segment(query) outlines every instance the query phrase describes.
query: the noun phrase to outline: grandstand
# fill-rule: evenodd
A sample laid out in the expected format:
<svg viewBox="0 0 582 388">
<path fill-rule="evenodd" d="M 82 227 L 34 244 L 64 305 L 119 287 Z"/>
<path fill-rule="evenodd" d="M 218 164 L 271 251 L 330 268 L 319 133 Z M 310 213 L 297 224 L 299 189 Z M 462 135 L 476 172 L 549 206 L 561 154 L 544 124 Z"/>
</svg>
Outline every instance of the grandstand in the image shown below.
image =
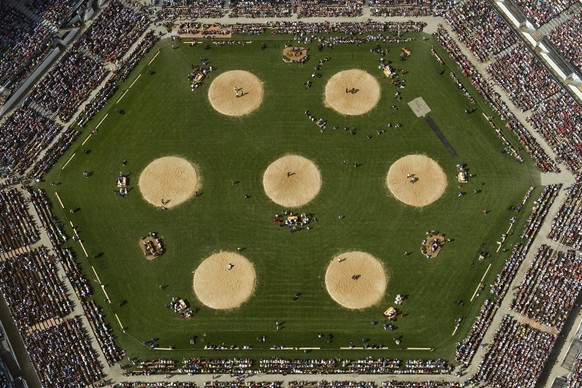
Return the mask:
<svg viewBox="0 0 582 388">
<path fill-rule="evenodd" d="M 579 387 L 582 373 L 580 286 L 580 201 L 582 170 L 582 64 L 580 36 L 581 2 L 573 0 L 547 0 L 541 8 L 535 0 L 470 0 L 459 2 L 444 0 L 380 0 L 362 1 L 332 0 L 42 0 L 34 1 L 0 0 L 0 319 L 20 332 L 19 337 L 0 327 L 0 386 L 86 386 L 110 383 L 120 387 L 171 386 L 310 386 L 413 387 L 418 385 L 463 387 L 483 383 L 499 386 L 532 387 L 536 384 Z M 525 215 L 519 242 L 504 249 L 503 244 L 515 220 L 499 240 L 499 251 L 511 251 L 496 273 L 481 281 L 473 296 L 486 295 L 473 310 L 475 321 L 455 337 L 457 360 L 428 359 L 409 352 L 402 360 L 381 355 L 383 346 L 369 345 L 378 353 L 360 353 L 361 357 L 320 358 L 308 348 L 296 358 L 277 355 L 251 357 L 240 348 L 216 348 L 235 353 L 236 357 L 173 357 L 171 346 L 146 359 L 136 359 L 120 345 L 117 334 L 127 332 L 119 317 L 105 312 L 111 301 L 96 269 L 100 252 L 86 253 L 83 233 L 60 217 L 64 207 L 58 194 L 60 171 L 80 152 L 90 153 L 84 142 L 97 135 L 105 113 L 123 118 L 125 112 L 111 103 L 121 100 L 129 88 L 130 75 L 144 57 L 153 62 L 157 45 L 177 38 L 178 25 L 198 31 L 204 37 L 189 44 L 211 50 L 222 45 L 254 44 L 260 52 L 262 40 L 275 35 L 282 46 L 318 43 L 320 51 L 338 44 L 358 45 L 376 42 L 402 45 L 407 39 L 432 42 L 440 47 L 467 83 L 497 116 L 486 119 L 506 143 L 503 153 L 525 156 L 543 187 L 530 199 L 531 188 L 514 214 Z M 531 352 L 520 359 L 521 380 L 515 380 L 515 359 L 525 347 Z M 207 31 L 229 31 L 228 38 L 221 33 L 212 34 Z M 109 304 L 99 305 L 103 294 Z"/>
</svg>

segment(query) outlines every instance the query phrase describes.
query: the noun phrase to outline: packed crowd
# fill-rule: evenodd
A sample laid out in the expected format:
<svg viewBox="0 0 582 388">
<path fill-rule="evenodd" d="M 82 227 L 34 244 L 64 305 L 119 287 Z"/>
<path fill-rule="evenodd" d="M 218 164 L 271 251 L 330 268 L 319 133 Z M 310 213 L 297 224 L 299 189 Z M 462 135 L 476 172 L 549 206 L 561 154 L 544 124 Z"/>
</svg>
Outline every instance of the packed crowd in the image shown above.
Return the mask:
<svg viewBox="0 0 582 388">
<path fill-rule="evenodd" d="M 523 147 L 535 161 L 537 166 L 544 172 L 560 172 L 560 169 L 556 161 L 553 160 L 540 145 L 527 128 L 517 119 L 513 113 L 508 112 L 507 117 L 507 121 L 505 125 L 506 129 L 517 137 Z"/>
<path fill-rule="evenodd" d="M 493 85 L 485 78 L 481 74 L 470 61 L 462 52 L 455 40 L 451 37 L 443 26 L 439 26 L 434 36 L 439 43 L 456 62 L 463 74 L 468 77 L 473 85 L 493 110 L 499 115 L 502 120 L 507 120 L 506 128 L 516 136 L 522 145 L 535 161 L 538 167 L 545 171 L 550 171 L 555 172 L 559 170 L 555 162 L 551 159 L 532 135 L 514 116 L 499 94 L 493 89 Z"/>
<path fill-rule="evenodd" d="M 272 29 L 273 34 L 287 35 L 286 34 L 294 35 L 296 41 L 306 38 L 316 38 L 311 35 L 318 34 L 338 34 L 351 35 L 353 39 L 358 39 L 353 35 L 371 34 L 383 32 L 401 33 L 410 32 L 421 32 L 426 23 L 411 21 L 402 22 L 390 21 L 349 22 L 335 22 L 331 23 L 327 22 L 314 23 L 292 22 L 282 22 L 267 23 L 268 28 Z M 239 33 L 239 31 L 233 28 L 233 33 Z"/>
<path fill-rule="evenodd" d="M 5 166 L 15 173 L 21 174 L 25 173 L 26 169 L 33 163 L 35 158 L 47 147 L 62 128 L 62 127 L 49 119 L 41 115 L 32 109 L 27 107 L 20 107 L 8 118 L 0 128 L 0 165 Z"/>
<path fill-rule="evenodd" d="M 578 0 L 514 0 L 516 4 L 518 4 L 525 14 L 527 18 L 537 29 L 567 9 Z"/>
<path fill-rule="evenodd" d="M 557 155 L 557 161 L 562 162 L 573 172 L 579 177 L 582 166 L 582 132 L 578 129 L 582 128 L 582 108 L 566 91 L 562 91 L 551 98 L 545 100 L 534 110 L 532 115 L 527 118 L 527 120 L 537 132 L 541 134 Z"/>
<path fill-rule="evenodd" d="M 547 69 L 529 50 L 524 42 L 518 42 L 507 50 L 501 55 L 497 57 L 495 61 L 487 67 L 487 71 L 504 90 L 517 108 L 523 111 L 527 111 L 535 108 L 543 102 L 558 93 L 562 88 Z"/>
<path fill-rule="evenodd" d="M 574 65 L 577 69 L 582 71 L 582 10 L 580 10 L 564 23 L 558 26 L 547 35 L 550 42 L 559 52 L 563 56 Z"/>
<path fill-rule="evenodd" d="M 485 62 L 493 56 L 516 43 L 518 40 L 517 34 L 515 34 L 505 20 L 497 11 L 491 3 L 480 0 L 470 0 L 462 3 L 443 15 L 445 19 L 459 36 L 460 39 L 467 47 L 481 62 Z"/>
<path fill-rule="evenodd" d="M 573 248 L 577 250 L 582 250 L 582 184 L 575 184 L 567 189 L 567 195 L 566 199 L 558 211 L 553 221 L 548 237 L 555 241 Z"/>
<path fill-rule="evenodd" d="M 115 78 L 111 78 L 105 82 L 93 97 L 84 107 L 77 117 L 77 126 L 83 127 L 103 108 L 111 96 L 116 92 L 118 87 L 117 82 Z"/>
<path fill-rule="evenodd" d="M 0 253 L 6 252 L 29 245 L 39 240 L 40 237 L 34 221 L 32 217 L 28 212 L 28 207 L 25 199 L 21 193 L 14 189 L 6 191 L 0 191 Z"/>
<path fill-rule="evenodd" d="M 539 323 L 561 330 L 582 288 L 582 257 L 576 255 L 576 251 L 561 252 L 555 251 L 546 245 L 542 245 L 536 254 L 530 267 L 526 273 L 511 304 L 513 310 Z"/>
<path fill-rule="evenodd" d="M 239 381 L 224 382 L 220 381 L 206 381 L 203 388 L 278 388 L 283 386 L 283 382 L 279 381 L 262 382 L 256 381 L 241 380 Z"/>
<path fill-rule="evenodd" d="M 147 15 L 125 5 L 120 0 L 113 0 L 101 13 L 85 33 L 75 45 L 81 51 L 85 49 L 102 59 L 109 62 L 114 62 L 120 59 L 129 49 L 132 45 L 145 31 L 149 24 L 149 19 Z"/>
<path fill-rule="evenodd" d="M 32 72 L 36 66 L 44 60 L 51 47 L 51 41 L 54 36 L 46 25 L 35 23 L 27 17 L 3 1 L 0 5 L 0 89 L 5 88 L 0 94 L 0 107 Z"/>
<path fill-rule="evenodd" d="M 489 60 L 492 56 L 499 55 L 488 67 L 488 71 L 493 78 L 507 93 L 512 102 L 522 111 L 533 110 L 533 114 L 528 120 L 532 125 L 546 140 L 558 155 L 558 162 L 564 162 L 573 172 L 582 167 L 582 159 L 580 153 L 581 135 L 574 129 L 582 126 L 582 109 L 566 92 L 543 65 L 513 33 L 490 4 L 471 1 L 444 15 L 446 19 L 472 52 L 482 61 Z M 485 99 L 500 115 L 502 119 L 507 119 L 506 128 L 515 134 L 544 171 L 557 171 L 557 166 L 550 159 L 528 131 L 512 114 L 489 83 L 472 66 L 443 28 L 439 28 L 435 36 L 457 62 L 464 74 L 468 76 Z M 556 36 L 560 37 L 565 35 L 575 40 L 578 33 L 566 27 L 557 29 Z M 574 43 L 568 47 L 576 48 L 578 44 Z"/>
<path fill-rule="evenodd" d="M 100 63 L 90 56 L 76 49 L 72 49 L 66 53 L 64 57 L 56 64 L 52 68 L 28 95 L 27 100 L 36 102 L 45 109 L 57 115 L 64 122 L 68 121 L 73 115 L 79 107 L 106 76 L 108 72 Z"/>
<path fill-rule="evenodd" d="M 224 0 L 199 0 L 194 4 L 188 0 L 163 0 L 161 9 L 156 12 L 155 17 L 158 21 L 182 19 L 213 18 L 221 18 L 224 14 Z"/>
<path fill-rule="evenodd" d="M 370 8 L 370 12 L 372 16 L 382 17 L 403 16 L 423 16 L 432 15 L 433 11 L 431 7 L 431 1 L 417 0 L 370 0 L 369 4 Z M 445 0 L 443 3 L 447 3 Z"/>
<path fill-rule="evenodd" d="M 58 258 L 62 265 L 66 275 L 71 283 L 73 289 L 78 296 L 79 300 L 83 300 L 93 294 L 93 290 L 92 287 L 87 277 L 83 273 L 79 264 L 76 262 L 74 252 L 71 248 L 67 247 L 65 248 L 55 248 L 54 251 L 58 256 Z"/>
<path fill-rule="evenodd" d="M 343 373 L 414 374 L 437 374 L 450 373 L 453 368 L 446 360 L 439 359 L 435 360 L 409 360 L 403 361 L 396 359 L 391 359 L 381 358 L 375 359 L 371 357 L 358 360 L 336 359 L 285 359 L 273 357 L 272 358 L 260 360 L 259 365 L 259 371 L 262 373 L 274 374 L 281 373 L 316 373 L 320 374 Z"/>
<path fill-rule="evenodd" d="M 466 384 L 460 382 L 450 381 L 422 381 L 418 382 L 410 381 L 405 381 L 391 380 L 382 382 L 381 387 L 384 388 L 448 388 L 461 388 L 466 386 Z"/>
<path fill-rule="evenodd" d="M 66 287 L 58 275 L 57 270 L 56 257 L 48 252 L 46 248 L 42 247 L 35 250 L 11 256 L 0 262 L 0 288 L 10 308 L 12 317 L 22 331 L 29 329 L 40 323 L 52 319 L 64 317 L 72 311 L 72 302 L 68 297 Z"/>
<path fill-rule="evenodd" d="M 582 354 L 579 354 L 578 358 L 574 363 L 570 371 L 567 376 L 566 383 L 569 388 L 582 388 Z"/>
<path fill-rule="evenodd" d="M 80 387 L 87 386 L 103 377 L 103 371 L 94 350 L 91 346 L 91 342 L 83 326 L 79 317 L 74 317 L 38 330 L 34 330 L 24 336 L 24 341 L 32 362 L 36 365 L 36 369 L 42 385 L 48 387 Z"/>
<path fill-rule="evenodd" d="M 339 388 L 343 387 L 366 388 L 374 388 L 377 386 L 374 382 L 358 381 L 352 381 L 348 380 L 342 381 L 331 381 L 323 380 L 321 381 L 292 381 L 288 382 L 288 387 L 301 387 L 324 388 Z"/>
<path fill-rule="evenodd" d="M 255 18 L 290 17 L 296 10 L 293 0 L 230 0 L 230 8 L 229 17 L 233 18 L 240 17 Z"/>
<path fill-rule="evenodd" d="M 551 185 L 545 186 L 542 192 L 538 198 L 527 221 L 521 236 L 522 239 L 534 239 L 544 221 L 551 206 L 555 200 L 558 193 L 562 186 L 562 184 L 558 184 L 556 185 Z"/>
<path fill-rule="evenodd" d="M 128 366 L 130 370 L 124 373 L 128 376 L 142 375 L 163 374 L 168 375 L 175 372 L 180 373 L 182 372 L 177 368 L 177 361 L 172 359 L 155 359 L 151 360 L 131 360 L 133 368 Z M 148 342 L 152 343 L 153 339 L 149 341 L 144 341 L 144 345 Z"/>
<path fill-rule="evenodd" d="M 80 127 L 84 127 L 105 105 L 111 96 L 117 91 L 118 85 L 118 81 L 125 81 L 140 59 L 148 52 L 159 39 L 159 36 L 151 30 L 145 34 L 143 38 L 125 59 L 120 59 L 117 63 L 119 64 L 114 72 L 114 77 L 110 78 L 99 90 L 95 95 L 85 106 L 78 116 L 77 123 Z"/>
<path fill-rule="evenodd" d="M 511 255 L 506 260 L 503 269 L 498 274 L 490 289 L 491 293 L 499 298 L 500 300 L 505 297 L 511 283 L 515 277 L 520 266 L 525 259 L 530 246 L 533 239 L 531 238 L 524 243 L 518 243 L 514 245 Z"/>
<path fill-rule="evenodd" d="M 534 387 L 541 373 L 545 363 L 556 340 L 556 336 L 534 329 L 529 326 L 520 324 L 509 315 L 505 315 L 482 361 L 479 365 L 476 379 L 481 382 L 485 382 L 496 387 L 513 388 Z"/>
<path fill-rule="evenodd" d="M 57 140 L 52 143 L 44 152 L 41 157 L 36 160 L 30 160 L 29 163 L 34 163 L 30 171 L 27 176 L 36 180 L 39 181 L 44 174 L 56 163 L 81 133 L 71 126 L 61 133 Z"/>
<path fill-rule="evenodd" d="M 64 282 L 59 275 L 59 261 L 80 297 L 87 297 L 91 291 L 89 283 L 72 256 L 70 249 L 50 251 L 45 246 L 32 250 L 8 252 L 0 262 L 0 289 L 10 309 L 11 314 L 19 329 L 42 384 L 46 386 L 85 386 L 102 377 L 102 368 L 97 361 L 94 351 L 91 347 L 89 338 L 82 327 L 79 318 L 71 319 L 66 318 L 72 311 L 73 305 Z M 13 189 L 8 192 L 0 191 L 0 204 L 8 206 L 10 211 L 6 213 L 2 212 L 2 222 L 10 217 L 17 216 L 27 221 L 37 237 L 21 241 L 26 245 L 38 240 L 38 235 L 27 211 L 24 196 Z M 30 200 L 37 211 L 42 224 L 45 228 L 55 222 L 51 215 L 45 192 L 30 190 Z M 56 244 L 65 240 L 61 237 L 55 237 L 55 230 L 47 227 L 47 233 Z M 19 224 L 14 219 L 10 224 Z"/>
<path fill-rule="evenodd" d="M 132 7 L 118 1 L 113 1 L 107 7 L 85 35 L 75 45 L 48 73 L 45 78 L 34 87 L 22 107 L 18 108 L 0 128 L 0 164 L 19 174 L 24 174 L 29 167 L 34 166 L 28 177 L 39 179 L 60 157 L 80 133 L 71 127 L 63 131 L 61 126 L 46 115 L 57 115 L 63 122 L 70 119 L 92 91 L 98 86 L 108 73 L 97 56 L 113 61 L 119 59 L 146 29 L 149 22 L 146 16 Z M 140 58 L 149 50 L 159 38 L 150 31 L 126 60 L 119 61 L 115 79 L 125 80 Z M 81 113 L 78 124 L 82 126 L 99 111 L 116 89 L 116 80 L 113 79 L 102 87 Z M 10 59 L 9 63 L 26 63 L 24 58 L 18 60 L 6 54 L 0 60 L 0 69 L 4 58 Z M 0 50 L 7 44 L 13 44 L 8 34 L 0 40 Z M 6 9 L 5 20 L 15 15 L 13 9 Z M 34 55 L 34 51 L 23 49 L 30 55 Z M 53 2 L 44 2 L 45 5 L 54 6 Z M 59 132 L 63 133 L 54 141 Z M 34 164 L 39 155 L 43 156 Z M 36 40 L 29 41 L 38 44 Z M 9 68 L 5 74 L 10 74 Z"/>
<path fill-rule="evenodd" d="M 254 360 L 246 358 L 220 359 L 205 359 L 201 358 L 183 359 L 181 365 L 172 360 L 161 359 L 148 361 L 141 361 L 135 364 L 136 368 L 130 370 L 125 373 L 132 376 L 139 375 L 185 373 L 192 374 L 216 374 L 225 373 L 238 374 L 253 373 L 276 374 L 310 374 L 361 373 L 365 374 L 372 373 L 401 374 L 448 374 L 453 370 L 453 366 L 443 359 L 429 360 L 404 360 L 368 357 L 360 360 L 337 359 L 285 359 L 274 357 L 267 359 L 260 359 L 257 367 Z"/>
<path fill-rule="evenodd" d="M 362 15 L 364 0 L 301 0 L 300 5 L 297 11 L 297 18 L 320 17 L 357 17 Z"/>
<path fill-rule="evenodd" d="M 182 366 L 177 370 L 181 373 L 199 374 L 204 373 L 231 373 L 236 374 L 249 372 L 250 371 L 254 361 L 252 359 L 244 358 L 220 359 L 213 359 L 191 358 L 182 360 Z"/>
<path fill-rule="evenodd" d="M 58 246 L 65 242 L 68 238 L 64 232 L 62 223 L 54 217 L 51 211 L 51 207 L 52 207 L 45 190 L 41 189 L 36 190 L 29 190 L 31 201 L 39 218 L 43 228 L 46 232 L 50 241 L 54 246 Z"/>
<path fill-rule="evenodd" d="M 496 296 L 498 300 L 502 300 L 505 296 L 511 283 L 515 277 L 520 266 L 525 259 L 527 253 L 533 241 L 533 236 L 538 233 L 535 231 L 523 242 L 519 242 L 514 245 L 511 255 L 506 260 L 504 266 L 497 276 L 490 289 L 491 293 Z M 508 209 L 519 213 L 525 205 L 533 190 L 532 186 L 524 196 L 521 203 L 515 206 L 512 206 Z M 543 191 L 538 199 L 537 203 L 550 200 L 551 196 L 547 196 L 545 192 Z M 530 224 L 536 220 L 530 217 L 524 226 L 524 231 L 531 229 Z M 545 207 L 543 203 L 541 207 Z"/>
<path fill-rule="evenodd" d="M 36 15 L 49 22 L 55 27 L 58 28 L 62 26 L 72 14 L 75 8 L 74 7 L 79 0 L 28 0 L 24 2 L 24 6 Z"/>
<path fill-rule="evenodd" d="M 492 300 L 486 299 L 480 309 L 480 311 L 466 337 L 456 345 L 456 361 L 467 367 L 478 349 L 498 307 L 498 304 Z"/>
<path fill-rule="evenodd" d="M 165 387 L 174 388 L 196 388 L 199 386 L 193 382 L 172 382 L 168 381 L 158 382 L 153 382 L 137 381 L 135 382 L 122 382 L 116 383 L 115 387 L 118 388 L 167 388 Z"/>
<path fill-rule="evenodd" d="M 98 343 L 105 357 L 107 362 L 110 366 L 120 361 L 125 355 L 125 351 L 115 344 L 111 327 L 105 322 L 102 308 L 96 305 L 93 300 L 83 300 L 82 302 L 85 313 L 91 327 L 94 333 Z"/>
<path fill-rule="evenodd" d="M 130 52 L 128 56 L 120 61 L 115 73 L 116 78 L 121 81 L 126 80 L 131 72 L 135 67 L 139 61 L 160 39 L 159 35 L 156 35 L 154 31 L 151 30 L 146 33 L 142 39 L 135 48 L 135 49 Z"/>
</svg>

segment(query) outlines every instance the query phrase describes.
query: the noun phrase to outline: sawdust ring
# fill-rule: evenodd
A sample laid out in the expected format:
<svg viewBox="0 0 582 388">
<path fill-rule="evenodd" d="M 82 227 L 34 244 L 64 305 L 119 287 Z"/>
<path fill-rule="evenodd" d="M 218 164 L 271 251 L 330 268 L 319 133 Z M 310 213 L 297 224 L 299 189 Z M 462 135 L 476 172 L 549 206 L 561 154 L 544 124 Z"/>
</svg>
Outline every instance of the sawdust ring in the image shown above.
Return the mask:
<svg viewBox="0 0 582 388">
<path fill-rule="evenodd" d="M 335 256 L 329 264 L 326 271 L 325 278 L 325 285 L 328 292 L 332 299 L 344 307 L 351 309 L 363 309 L 375 305 L 381 300 L 385 293 L 388 282 L 388 277 L 381 262 L 376 258 L 368 253 L 359 251 L 348 251 Z"/>
<path fill-rule="evenodd" d="M 238 308 L 248 300 L 252 295 L 255 289 L 256 281 L 256 273 L 253 264 L 246 258 L 238 253 L 225 251 L 221 251 L 210 256 L 203 261 L 194 272 L 193 281 L 193 289 L 199 301 L 208 307 L 221 310 Z M 230 270 L 229 264 L 233 264 Z"/>
<path fill-rule="evenodd" d="M 386 185 L 389 190 L 396 199 L 410 206 L 421 207 L 427 206 L 438 200 L 445 192 L 447 185 L 447 178 L 445 173 L 438 163 L 434 160 L 424 155 L 413 154 L 402 157 L 391 165 L 386 177 Z M 411 182 L 412 177 L 417 177 L 416 183 Z"/>
<path fill-rule="evenodd" d="M 212 82 L 209 88 L 208 95 L 209 100 L 213 108 L 220 113 L 229 116 L 243 116 L 249 114 L 258 108 L 262 104 L 264 92 L 263 84 L 259 78 L 250 72 L 241 70 L 232 70 L 221 74 Z M 237 98 L 237 89 L 242 95 Z"/>
<path fill-rule="evenodd" d="M 276 160 L 268 166 L 263 175 L 263 185 L 265 193 L 272 201 L 282 206 L 290 208 L 297 207 L 307 204 L 315 198 L 321 189 L 322 183 L 322 178 L 318 167 L 310 160 L 298 155 L 286 155 Z"/>
<path fill-rule="evenodd" d="M 361 115 L 366 113 L 373 109 L 377 104 L 381 96 L 380 86 L 377 80 L 370 74 L 365 71 L 357 69 L 351 69 L 343 71 L 337 73 L 330 78 L 325 87 L 324 104 L 329 107 L 344 115 Z M 354 93 L 349 92 L 353 88 L 358 91 Z"/>
<path fill-rule="evenodd" d="M 163 206 L 167 208 L 178 206 L 192 197 L 200 186 L 200 178 L 195 166 L 185 159 L 175 156 L 168 156 L 153 160 L 150 164 L 148 164 L 139 176 L 138 185 L 140 191 L 144 199 L 151 204 L 158 207 Z"/>
</svg>

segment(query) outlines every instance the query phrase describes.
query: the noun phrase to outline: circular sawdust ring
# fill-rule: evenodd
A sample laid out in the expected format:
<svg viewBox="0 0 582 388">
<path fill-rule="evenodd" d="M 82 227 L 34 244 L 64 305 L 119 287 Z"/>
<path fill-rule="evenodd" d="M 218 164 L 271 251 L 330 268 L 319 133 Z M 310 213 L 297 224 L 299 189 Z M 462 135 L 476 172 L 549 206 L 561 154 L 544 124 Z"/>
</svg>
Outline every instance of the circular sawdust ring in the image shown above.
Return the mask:
<svg viewBox="0 0 582 388">
<path fill-rule="evenodd" d="M 200 187 L 200 178 L 195 166 L 185 159 L 175 156 L 168 156 L 153 160 L 150 164 L 148 164 L 139 176 L 138 185 L 140 191 L 144 199 L 151 204 L 158 207 L 162 206 L 168 208 L 177 206 L 191 198 Z"/>
<path fill-rule="evenodd" d="M 213 108 L 220 113 L 229 116 L 243 116 L 249 114 L 260 106 L 263 100 L 264 91 L 262 82 L 258 77 L 248 71 L 238 70 L 233 70 L 221 74 L 212 82 L 209 88 L 208 95 L 209 100 Z"/>
<path fill-rule="evenodd" d="M 424 155 L 413 154 L 405 156 L 399 159 L 390 166 L 386 179 L 386 184 L 389 190 L 396 199 L 408 205 L 418 207 L 423 207 L 431 204 L 438 200 L 445 192 L 447 185 L 447 178 L 445 173 L 438 163 L 434 160 Z M 413 177 L 417 179 L 415 182 L 410 182 Z"/>
<path fill-rule="evenodd" d="M 324 104 L 343 115 L 361 115 L 367 113 L 376 106 L 380 98 L 381 93 L 379 84 L 375 77 L 365 71 L 357 69 L 352 69 L 339 72 L 330 78 L 325 87 Z M 352 93 L 352 89 L 357 90 Z"/>
<path fill-rule="evenodd" d="M 342 306 L 351 309 L 363 309 L 377 304 L 384 297 L 388 282 L 388 277 L 381 262 L 373 256 L 365 252 L 357 251 L 351 251 L 342 253 L 334 257 L 327 267 L 325 278 L 325 284 L 327 291 L 333 300 Z"/>
<path fill-rule="evenodd" d="M 286 155 L 276 160 L 268 166 L 263 175 L 263 187 L 266 195 L 274 202 L 282 206 L 291 208 L 305 205 L 314 199 L 320 191 L 322 184 L 322 179 L 321 174 L 317 166 L 310 160 L 298 155 Z"/>
<path fill-rule="evenodd" d="M 238 253 L 225 251 L 221 251 L 210 256 L 203 261 L 194 272 L 193 281 L 193 289 L 199 301 L 208 307 L 221 310 L 238 308 L 248 300 L 252 295 L 255 289 L 256 281 L 256 274 L 253 264 L 246 258 Z"/>
</svg>

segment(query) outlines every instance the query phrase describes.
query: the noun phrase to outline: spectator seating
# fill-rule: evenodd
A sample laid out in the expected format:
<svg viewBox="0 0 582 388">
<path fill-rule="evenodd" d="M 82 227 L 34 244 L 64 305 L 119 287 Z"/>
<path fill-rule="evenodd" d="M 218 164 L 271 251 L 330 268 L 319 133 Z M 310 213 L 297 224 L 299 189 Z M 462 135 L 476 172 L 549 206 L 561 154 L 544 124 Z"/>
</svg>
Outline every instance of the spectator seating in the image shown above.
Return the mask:
<svg viewBox="0 0 582 388">
<path fill-rule="evenodd" d="M 7 3 L 0 3 L 0 91 L 4 86 L 4 91 L 0 92 L 0 107 L 11 96 L 31 73 L 37 65 L 41 63 L 50 51 L 54 35 L 46 25 L 36 23 L 18 11 L 12 8 Z"/>
<path fill-rule="evenodd" d="M 457 343 L 456 350 L 456 361 L 467 367 L 471 362 L 474 355 L 478 349 L 499 305 L 492 300 L 486 299 L 480 309 L 480 311 L 467 335 L 461 342 Z"/>
<path fill-rule="evenodd" d="M 49 22 L 53 27 L 60 28 L 72 14 L 74 10 L 74 6 L 79 0 L 26 0 L 23 5 L 36 15 Z"/>
<path fill-rule="evenodd" d="M 582 71 L 582 9 L 575 14 L 569 20 L 553 29 L 548 36 L 550 43 L 557 49 L 560 54 L 574 65 L 578 70 Z"/>
<path fill-rule="evenodd" d="M 32 251 L 11 256 L 0 262 L 0 288 L 10 308 L 12 316 L 22 332 L 46 321 L 64 317 L 72 311 L 72 304 L 67 295 L 67 291 L 63 282 L 58 275 L 55 255 L 49 254 L 46 248 L 42 247 Z"/>
<path fill-rule="evenodd" d="M 534 387 L 542 371 L 544 365 L 556 340 L 556 336 L 534 329 L 527 325 L 520 324 L 509 315 L 505 315 L 478 369 L 476 376 L 477 380 L 495 387 L 513 388 Z"/>
<path fill-rule="evenodd" d="M 120 0 L 112 0 L 75 45 L 80 50 L 86 49 L 95 56 L 108 62 L 116 62 L 129 50 L 131 46 L 145 31 L 149 24 L 149 19 L 146 14 L 124 5 Z"/>
<path fill-rule="evenodd" d="M 487 71 L 495 80 L 498 85 L 505 90 L 511 100 L 517 107 L 523 111 L 527 111 L 535 108 L 543 102 L 558 93 L 562 88 L 543 64 L 535 58 L 523 42 L 518 42 L 500 55 L 495 61 L 487 67 Z"/>
<path fill-rule="evenodd" d="M 564 90 L 556 95 L 543 101 L 527 119 L 535 130 L 541 135 L 552 148 L 557 156 L 557 160 L 564 163 L 572 172 L 579 176 L 582 165 L 582 132 L 578 129 L 582 128 L 582 107 L 569 95 Z"/>
<path fill-rule="evenodd" d="M 73 115 L 79 107 L 87 98 L 90 92 L 98 86 L 108 73 L 102 65 L 90 56 L 76 49 L 72 49 L 66 53 L 64 57 L 55 65 L 52 68 L 42 80 L 31 92 L 28 99 L 35 102 L 43 108 L 48 111 L 58 115 L 59 119 L 64 122 L 68 121 Z"/>
<path fill-rule="evenodd" d="M 519 286 L 517 293 L 510 306 L 513 310 L 539 323 L 555 328 L 560 332 L 582 288 L 582 257 L 577 256 L 575 251 L 570 249 L 567 253 L 555 251 L 546 245 L 542 245 L 536 254 L 532 263 Z"/>
<path fill-rule="evenodd" d="M 530 22 L 534 25 L 536 29 L 540 27 L 567 9 L 578 0 L 546 0 L 542 2 L 534 0 L 512 0 L 521 8 Z"/>
<path fill-rule="evenodd" d="M 321 17 L 356 17 L 362 15 L 362 9 L 364 2 L 363 0 L 301 0 L 297 16 L 298 18 Z"/>
<path fill-rule="evenodd" d="M 460 39 L 467 47 L 481 62 L 485 62 L 502 51 L 515 44 L 519 38 L 511 29 L 505 20 L 489 2 L 484 0 L 469 0 L 460 4 L 455 8 L 444 14 L 444 17 L 458 35 Z"/>
<path fill-rule="evenodd" d="M 240 17 L 255 18 L 278 17 L 282 18 L 289 17 L 294 13 L 295 9 L 293 0 L 230 0 L 230 8 L 229 17 L 233 18 Z"/>
<path fill-rule="evenodd" d="M 561 206 L 554 219 L 548 237 L 555 241 L 568 246 L 577 250 L 582 250 L 582 184 L 575 184 L 567 189 L 567 196 L 565 201 Z"/>
<path fill-rule="evenodd" d="M 30 245 L 40 239 L 34 220 L 28 211 L 28 207 L 24 197 L 16 189 L 5 191 L 0 191 L 0 253 L 7 252 Z"/>
</svg>

